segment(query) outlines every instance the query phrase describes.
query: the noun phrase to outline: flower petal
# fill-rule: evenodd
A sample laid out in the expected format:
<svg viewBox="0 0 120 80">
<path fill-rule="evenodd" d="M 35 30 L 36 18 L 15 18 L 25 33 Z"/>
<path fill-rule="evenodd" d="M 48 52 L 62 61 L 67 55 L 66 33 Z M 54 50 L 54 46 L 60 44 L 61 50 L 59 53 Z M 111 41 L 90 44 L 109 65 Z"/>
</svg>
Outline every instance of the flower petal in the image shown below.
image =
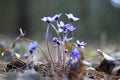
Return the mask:
<svg viewBox="0 0 120 80">
<path fill-rule="evenodd" d="M 77 29 L 70 24 L 66 24 L 65 27 L 66 29 L 70 31 L 75 31 L 73 30 Z"/>
<path fill-rule="evenodd" d="M 75 21 L 80 20 L 80 18 L 74 17 L 73 14 L 69 13 L 70 14 L 65 14 L 71 22 Z"/>
<path fill-rule="evenodd" d="M 80 57 L 80 53 L 78 49 L 77 48 L 73 48 L 75 49 L 71 50 L 70 55 L 70 57 L 75 58 L 79 58 Z"/>
<path fill-rule="evenodd" d="M 34 42 L 30 42 L 28 46 L 28 49 L 30 53 L 34 53 L 33 52 L 38 46 L 38 42 L 36 41 L 32 41 Z"/>
</svg>

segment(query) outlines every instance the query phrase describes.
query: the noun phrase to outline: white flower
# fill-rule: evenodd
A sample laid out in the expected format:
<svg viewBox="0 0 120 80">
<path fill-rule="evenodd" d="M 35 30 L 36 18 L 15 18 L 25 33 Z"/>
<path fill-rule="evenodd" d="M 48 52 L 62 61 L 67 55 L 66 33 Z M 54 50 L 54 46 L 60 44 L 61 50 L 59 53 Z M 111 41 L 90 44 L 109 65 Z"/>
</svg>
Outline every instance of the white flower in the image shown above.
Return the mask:
<svg viewBox="0 0 120 80">
<path fill-rule="evenodd" d="M 75 21 L 80 20 L 80 18 L 74 17 L 73 14 L 69 13 L 70 14 L 65 14 L 71 22 Z"/>
<path fill-rule="evenodd" d="M 87 44 L 83 41 L 81 43 L 78 39 L 76 42 L 76 43 L 78 47 L 85 48 L 83 47 Z"/>
</svg>

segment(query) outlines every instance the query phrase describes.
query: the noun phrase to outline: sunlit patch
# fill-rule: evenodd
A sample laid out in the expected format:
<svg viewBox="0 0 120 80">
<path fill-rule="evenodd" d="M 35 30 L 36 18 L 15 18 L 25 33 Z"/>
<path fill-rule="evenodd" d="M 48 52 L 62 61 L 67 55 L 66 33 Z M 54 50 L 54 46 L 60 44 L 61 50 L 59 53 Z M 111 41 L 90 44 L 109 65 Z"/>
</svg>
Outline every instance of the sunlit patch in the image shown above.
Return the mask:
<svg viewBox="0 0 120 80">
<path fill-rule="evenodd" d="M 120 8 L 120 0 L 110 0 L 111 4 L 115 7 Z"/>
</svg>

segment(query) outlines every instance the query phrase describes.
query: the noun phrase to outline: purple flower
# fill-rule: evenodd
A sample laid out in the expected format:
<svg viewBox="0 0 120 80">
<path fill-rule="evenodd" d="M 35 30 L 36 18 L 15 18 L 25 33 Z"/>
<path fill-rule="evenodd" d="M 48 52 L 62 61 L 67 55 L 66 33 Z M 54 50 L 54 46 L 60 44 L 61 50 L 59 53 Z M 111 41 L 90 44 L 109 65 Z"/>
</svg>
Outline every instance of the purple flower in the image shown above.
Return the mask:
<svg viewBox="0 0 120 80">
<path fill-rule="evenodd" d="M 53 37 L 52 41 L 56 43 L 58 45 L 62 44 L 61 43 L 58 39 L 59 38 Z"/>
<path fill-rule="evenodd" d="M 68 31 L 73 31 L 77 28 L 74 27 L 70 24 L 66 24 L 65 27 Z"/>
<path fill-rule="evenodd" d="M 63 14 L 59 13 L 61 14 L 56 14 L 55 16 L 51 17 L 43 17 L 41 20 L 48 23 L 52 23 L 56 21 L 57 19 L 58 21 L 58 18 Z"/>
<path fill-rule="evenodd" d="M 58 28 L 58 32 L 62 33 L 60 32 L 66 32 L 66 30 L 65 25 L 63 21 L 59 21 L 61 22 L 58 24 L 57 23 Z"/>
<path fill-rule="evenodd" d="M 71 50 L 70 55 L 71 58 L 75 59 L 80 57 L 80 53 L 78 49 L 76 48 L 75 48 Z"/>
<path fill-rule="evenodd" d="M 62 14 L 60 13 L 58 14 L 57 14 L 54 16 L 52 18 L 57 21 Z"/>
<path fill-rule="evenodd" d="M 76 42 L 76 43 L 78 47 L 85 48 L 83 47 L 87 44 L 83 41 L 81 43 L 78 39 Z"/>
<path fill-rule="evenodd" d="M 57 42 L 58 40 L 58 38 L 57 37 L 53 37 L 52 40 L 53 42 Z"/>
<path fill-rule="evenodd" d="M 56 22 L 54 21 L 56 20 L 51 17 L 43 17 L 41 20 L 45 22 L 49 23 Z"/>
<path fill-rule="evenodd" d="M 25 53 L 24 56 L 25 60 L 26 59 L 28 58 L 28 54 Z"/>
<path fill-rule="evenodd" d="M 58 39 L 56 43 L 58 45 L 60 45 L 61 43 Z"/>
<path fill-rule="evenodd" d="M 74 17 L 73 14 L 69 13 L 70 14 L 65 14 L 71 22 L 79 20 L 81 18 Z"/>
<path fill-rule="evenodd" d="M 31 54 L 32 54 L 34 50 L 38 47 L 38 42 L 36 41 L 32 41 L 34 42 L 30 42 L 28 46 L 28 49 Z"/>
</svg>

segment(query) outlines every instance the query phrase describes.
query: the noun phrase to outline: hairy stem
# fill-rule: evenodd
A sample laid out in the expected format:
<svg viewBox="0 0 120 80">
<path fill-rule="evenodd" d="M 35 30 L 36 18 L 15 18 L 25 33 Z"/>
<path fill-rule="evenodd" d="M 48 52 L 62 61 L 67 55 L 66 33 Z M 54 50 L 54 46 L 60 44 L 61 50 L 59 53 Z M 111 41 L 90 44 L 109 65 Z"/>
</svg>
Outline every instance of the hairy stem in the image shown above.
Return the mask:
<svg viewBox="0 0 120 80">
<path fill-rule="evenodd" d="M 49 24 L 48 24 L 46 32 L 46 40 L 47 46 L 48 54 L 50 58 L 50 63 L 52 68 L 54 68 L 54 64 L 51 54 L 49 46 L 48 39 L 49 27 L 50 27 Z"/>
<path fill-rule="evenodd" d="M 60 50 L 60 46 L 59 44 L 57 50 L 58 48 L 58 60 L 59 58 L 58 63 L 61 68 L 62 60 L 61 59 L 62 55 Z M 61 41 L 61 38 L 59 33 L 56 28 L 52 23 L 51 25 L 52 27 L 55 31 L 58 37 L 58 40 Z"/>
</svg>

